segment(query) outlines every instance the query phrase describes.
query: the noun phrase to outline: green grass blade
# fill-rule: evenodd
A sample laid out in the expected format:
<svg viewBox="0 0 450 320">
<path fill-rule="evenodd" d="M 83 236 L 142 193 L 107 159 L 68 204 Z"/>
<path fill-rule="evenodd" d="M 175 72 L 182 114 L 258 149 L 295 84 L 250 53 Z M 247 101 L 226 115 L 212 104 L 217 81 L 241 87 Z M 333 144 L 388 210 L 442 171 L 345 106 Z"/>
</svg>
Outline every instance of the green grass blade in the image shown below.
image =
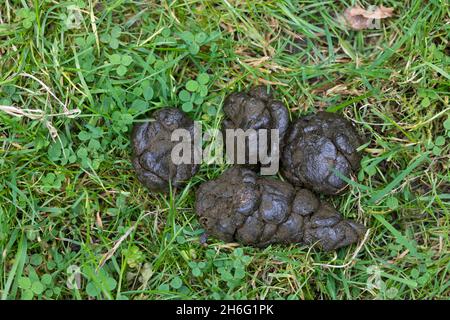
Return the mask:
<svg viewBox="0 0 450 320">
<path fill-rule="evenodd" d="M 16 294 L 10 296 L 10 292 L 13 281 L 18 279 L 21 275 L 25 262 L 27 254 L 27 242 L 26 238 L 23 233 L 19 242 L 17 251 L 14 263 L 11 269 L 8 274 L 8 277 L 2 295 L 1 299 L 6 300 L 9 298 L 15 298 L 12 296 Z"/>
<path fill-rule="evenodd" d="M 416 168 L 423 162 L 428 159 L 429 159 L 430 152 L 425 152 L 420 156 L 413 161 L 411 165 L 410 165 L 404 170 L 394 179 L 385 187 L 381 190 L 375 193 L 372 198 L 368 201 L 368 204 L 371 205 L 375 204 L 375 203 L 386 195 L 391 191 L 399 184 Z"/>
</svg>

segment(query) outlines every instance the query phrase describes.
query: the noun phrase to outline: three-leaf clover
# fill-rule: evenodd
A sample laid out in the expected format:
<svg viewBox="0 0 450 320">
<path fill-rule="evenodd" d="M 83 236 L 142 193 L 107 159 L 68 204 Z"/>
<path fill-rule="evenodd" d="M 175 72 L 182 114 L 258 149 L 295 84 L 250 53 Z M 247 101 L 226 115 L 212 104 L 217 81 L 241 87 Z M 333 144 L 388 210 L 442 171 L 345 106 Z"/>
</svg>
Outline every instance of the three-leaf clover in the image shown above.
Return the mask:
<svg viewBox="0 0 450 320">
<path fill-rule="evenodd" d="M 60 161 L 63 166 L 68 163 L 74 163 L 76 160 L 76 156 L 73 152 L 69 144 L 68 140 L 64 134 L 60 134 L 58 140 L 54 142 L 50 143 L 47 152 L 49 160 L 56 162 L 56 161 Z"/>
<path fill-rule="evenodd" d="M 102 128 L 101 127 L 97 127 L 87 124 L 86 127 L 89 130 L 82 130 L 79 132 L 78 137 L 81 141 L 86 141 L 94 139 L 98 139 L 102 137 L 104 133 Z"/>
<path fill-rule="evenodd" d="M 22 24 L 22 26 L 26 29 L 28 29 L 32 27 L 33 23 L 35 20 L 35 15 L 30 9 L 26 8 L 22 8 L 18 10 L 17 13 L 18 20 L 21 20 Z"/>
<path fill-rule="evenodd" d="M 117 26 L 113 27 L 110 34 L 105 34 L 101 35 L 100 40 L 105 43 L 108 43 L 111 48 L 113 49 L 117 49 L 119 46 L 119 38 L 121 34 L 121 28 Z"/>
<path fill-rule="evenodd" d="M 183 283 L 180 277 L 176 276 L 171 280 L 170 285 L 171 287 L 175 289 L 180 289 L 182 287 Z"/>
<path fill-rule="evenodd" d="M 101 269 L 96 273 L 92 268 L 88 266 L 83 268 L 83 274 L 90 280 L 86 286 L 85 290 L 88 295 L 92 297 L 98 297 L 103 292 L 110 292 L 114 290 L 117 286 L 117 281 L 106 272 L 105 270 Z"/>
<path fill-rule="evenodd" d="M 207 34 L 203 32 L 200 32 L 194 35 L 191 31 L 185 31 L 179 34 L 180 37 L 186 44 L 190 53 L 193 55 L 197 54 L 200 50 L 200 46 L 205 43 L 208 38 Z"/>
<path fill-rule="evenodd" d="M 441 135 L 439 135 L 433 140 L 435 141 L 428 141 L 426 145 L 427 149 L 430 149 L 435 156 L 440 156 L 442 151 L 442 149 L 445 145 L 446 141 L 445 137 Z M 445 127 L 445 122 L 444 125 Z"/>
<path fill-rule="evenodd" d="M 53 189 L 59 190 L 60 189 L 65 178 L 64 174 L 56 174 L 52 172 L 49 172 L 42 180 L 42 188 L 47 191 L 49 191 Z"/>
<path fill-rule="evenodd" d="M 113 128 L 117 131 L 120 132 L 125 132 L 128 130 L 128 126 L 132 124 L 133 120 L 133 116 L 130 114 L 126 113 L 122 113 L 118 111 L 114 111 L 112 115 L 112 120 L 114 124 Z"/>
<path fill-rule="evenodd" d="M 207 266 L 207 264 L 205 262 L 201 261 L 200 262 L 190 261 L 188 264 L 190 267 L 192 271 L 193 276 L 198 277 L 199 277 L 203 275 L 203 271 Z"/>
<path fill-rule="evenodd" d="M 53 280 L 51 274 L 45 274 L 40 277 L 34 272 L 28 276 L 23 276 L 18 279 L 18 286 L 21 290 L 22 294 L 21 298 L 25 300 L 31 300 L 35 296 L 39 296 L 43 294 L 45 290 L 51 286 Z"/>
<path fill-rule="evenodd" d="M 109 57 L 110 63 L 117 66 L 116 71 L 119 76 L 124 76 L 126 73 L 128 69 L 127 67 L 131 64 L 133 60 L 132 57 L 126 54 L 124 55 L 117 54 L 113 54 Z"/>
<path fill-rule="evenodd" d="M 88 143 L 82 145 L 77 148 L 76 154 L 78 158 L 81 162 L 82 168 L 88 168 L 92 167 L 97 170 L 104 157 L 104 155 L 102 150 L 101 139 L 105 134 L 102 128 L 86 124 L 85 127 L 89 130 L 81 130 L 78 135 L 78 138 L 82 141 Z"/>
<path fill-rule="evenodd" d="M 186 84 L 184 89 L 179 92 L 178 96 L 182 103 L 182 107 L 183 111 L 188 112 L 193 111 L 194 105 L 201 105 L 204 101 L 204 97 L 206 97 L 208 93 L 208 89 L 207 85 L 210 79 L 208 73 L 200 73 L 195 80 L 188 80 Z"/>
</svg>

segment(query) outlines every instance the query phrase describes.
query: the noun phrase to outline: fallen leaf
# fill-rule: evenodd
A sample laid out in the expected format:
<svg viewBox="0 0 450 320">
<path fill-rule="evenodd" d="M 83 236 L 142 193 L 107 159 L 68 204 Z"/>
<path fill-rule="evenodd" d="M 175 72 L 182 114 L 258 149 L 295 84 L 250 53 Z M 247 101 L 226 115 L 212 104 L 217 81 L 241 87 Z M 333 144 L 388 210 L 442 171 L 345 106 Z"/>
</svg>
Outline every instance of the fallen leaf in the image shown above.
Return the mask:
<svg viewBox="0 0 450 320">
<path fill-rule="evenodd" d="M 379 27 L 377 23 L 379 20 L 387 18 L 392 16 L 394 9 L 381 6 L 370 7 L 370 9 L 366 10 L 359 6 L 355 6 L 353 7 L 347 8 L 344 12 L 343 16 L 346 22 L 349 27 L 355 30 L 360 30 L 377 28 Z"/>
</svg>

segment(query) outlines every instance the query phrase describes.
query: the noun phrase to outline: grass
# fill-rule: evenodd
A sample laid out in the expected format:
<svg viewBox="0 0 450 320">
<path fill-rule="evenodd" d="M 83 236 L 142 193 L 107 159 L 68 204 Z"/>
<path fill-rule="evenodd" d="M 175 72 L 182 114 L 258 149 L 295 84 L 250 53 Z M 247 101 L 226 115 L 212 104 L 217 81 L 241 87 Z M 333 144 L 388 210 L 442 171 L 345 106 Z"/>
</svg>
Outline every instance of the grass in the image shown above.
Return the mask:
<svg viewBox="0 0 450 320">
<path fill-rule="evenodd" d="M 445 1 L 361 1 L 361 5 L 377 4 L 395 8 L 395 16 L 382 22 L 380 30 L 350 31 L 334 18 L 353 1 L 162 1 L 162 6 L 156 1 L 26 1 L 0 0 L 0 246 L 0 294 L 3 299 L 224 299 L 449 299 L 450 290 L 450 267 L 449 242 L 450 212 L 449 7 Z M 356 245 L 331 254 L 301 246 L 273 246 L 262 250 L 231 245 L 212 239 L 204 246 L 198 241 L 202 231 L 193 211 L 194 191 L 199 184 L 220 174 L 225 166 L 202 165 L 200 173 L 182 190 L 175 190 L 170 197 L 147 192 L 136 180 L 130 162 L 129 132 L 133 122 L 166 105 L 181 107 L 206 127 L 216 128 L 220 125 L 222 100 L 229 93 L 257 83 L 272 84 L 288 107 L 292 118 L 319 110 L 337 111 L 353 121 L 369 139 L 363 149 L 362 168 L 350 182 L 349 192 L 329 200 L 347 217 L 363 222 L 372 232 L 353 261 Z M 202 93 L 193 82 L 200 75 L 206 86 Z M 70 10 L 70 5 L 77 5 L 80 10 Z"/>
</svg>

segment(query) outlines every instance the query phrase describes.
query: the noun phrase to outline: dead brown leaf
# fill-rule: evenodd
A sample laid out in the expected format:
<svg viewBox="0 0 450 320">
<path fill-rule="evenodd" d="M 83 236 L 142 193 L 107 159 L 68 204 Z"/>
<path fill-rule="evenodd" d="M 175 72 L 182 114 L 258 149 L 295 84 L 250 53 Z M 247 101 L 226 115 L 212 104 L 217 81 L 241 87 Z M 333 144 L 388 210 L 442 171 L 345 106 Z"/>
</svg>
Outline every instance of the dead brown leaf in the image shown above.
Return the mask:
<svg viewBox="0 0 450 320">
<path fill-rule="evenodd" d="M 346 9 L 343 14 L 345 21 L 349 27 L 355 30 L 360 30 L 377 28 L 379 20 L 387 18 L 392 16 L 394 9 L 382 6 L 378 7 L 379 6 L 372 7 L 368 10 L 364 9 L 359 6 L 355 6 Z"/>
</svg>

